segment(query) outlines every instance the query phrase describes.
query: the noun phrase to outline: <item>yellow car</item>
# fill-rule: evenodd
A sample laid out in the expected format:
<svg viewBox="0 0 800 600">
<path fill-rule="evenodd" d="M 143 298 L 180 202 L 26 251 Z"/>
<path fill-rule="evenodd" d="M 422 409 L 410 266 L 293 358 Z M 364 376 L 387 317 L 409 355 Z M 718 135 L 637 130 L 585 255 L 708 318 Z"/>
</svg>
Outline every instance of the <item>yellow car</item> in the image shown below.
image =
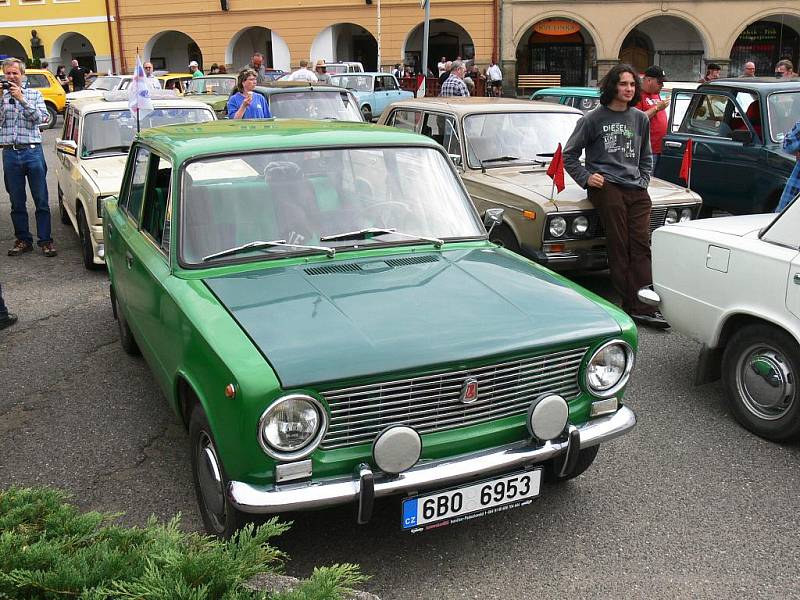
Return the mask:
<svg viewBox="0 0 800 600">
<path fill-rule="evenodd" d="M 174 89 L 178 94 L 183 95 L 187 82 L 191 80 L 193 76 L 191 73 L 168 73 L 168 74 L 157 76 L 157 78 L 161 83 L 162 89 Z"/>
<path fill-rule="evenodd" d="M 49 117 L 47 123 L 42 126 L 49 129 L 54 127 L 56 123 L 57 115 L 64 112 L 66 104 L 66 94 L 63 88 L 56 78 L 49 70 L 43 69 L 26 69 L 27 87 L 37 89 L 42 93 L 48 111 Z"/>
</svg>

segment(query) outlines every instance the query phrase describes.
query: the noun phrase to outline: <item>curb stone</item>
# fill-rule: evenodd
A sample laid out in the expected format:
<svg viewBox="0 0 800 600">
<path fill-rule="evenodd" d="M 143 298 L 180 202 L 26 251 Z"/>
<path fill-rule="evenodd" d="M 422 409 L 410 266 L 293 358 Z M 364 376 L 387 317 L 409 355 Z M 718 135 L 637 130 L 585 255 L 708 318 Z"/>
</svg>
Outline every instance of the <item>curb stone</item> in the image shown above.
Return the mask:
<svg viewBox="0 0 800 600">
<path fill-rule="evenodd" d="M 249 588 L 257 591 L 280 592 L 290 591 L 297 587 L 300 581 L 294 577 L 283 575 L 268 573 L 262 573 L 255 576 L 248 581 L 246 585 Z M 379 596 L 366 592 L 360 591 L 356 591 L 346 600 L 380 600 Z"/>
</svg>

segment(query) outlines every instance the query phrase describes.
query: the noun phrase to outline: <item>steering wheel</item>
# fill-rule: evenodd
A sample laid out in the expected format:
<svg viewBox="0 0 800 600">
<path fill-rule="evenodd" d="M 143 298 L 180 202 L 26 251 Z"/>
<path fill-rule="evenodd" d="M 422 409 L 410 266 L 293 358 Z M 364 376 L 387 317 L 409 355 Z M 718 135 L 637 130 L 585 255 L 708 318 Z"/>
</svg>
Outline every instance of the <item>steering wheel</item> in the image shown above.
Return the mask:
<svg viewBox="0 0 800 600">
<path fill-rule="evenodd" d="M 413 217 L 413 212 L 406 204 L 398 201 L 390 200 L 374 203 L 363 209 L 362 213 L 369 226 L 402 229 L 408 220 Z M 400 223 L 396 222 L 399 217 Z"/>
</svg>

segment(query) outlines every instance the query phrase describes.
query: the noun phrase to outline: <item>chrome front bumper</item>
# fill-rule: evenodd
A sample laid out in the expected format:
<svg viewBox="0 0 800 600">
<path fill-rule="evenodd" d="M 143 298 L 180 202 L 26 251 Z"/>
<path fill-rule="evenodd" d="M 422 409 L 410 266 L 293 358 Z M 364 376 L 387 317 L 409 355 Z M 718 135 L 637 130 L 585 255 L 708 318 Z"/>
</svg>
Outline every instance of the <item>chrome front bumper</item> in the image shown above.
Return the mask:
<svg viewBox="0 0 800 600">
<path fill-rule="evenodd" d="M 264 514 L 314 509 L 359 501 L 360 507 L 368 506 L 369 510 L 359 508 L 359 515 L 371 511 L 371 503 L 374 498 L 434 488 L 440 489 L 479 477 L 516 470 L 563 455 L 569 461 L 570 449 L 581 448 L 589 447 L 603 443 L 625 434 L 635 426 L 636 418 L 632 410 L 624 406 L 613 414 L 597 418 L 572 429 L 571 434 L 564 441 L 550 442 L 535 446 L 522 442 L 451 458 L 423 462 L 396 476 L 375 473 L 366 465 L 361 465 L 354 476 L 325 479 L 311 482 L 291 483 L 259 487 L 236 481 L 229 482 L 227 490 L 228 498 L 232 505 L 242 512 Z"/>
</svg>

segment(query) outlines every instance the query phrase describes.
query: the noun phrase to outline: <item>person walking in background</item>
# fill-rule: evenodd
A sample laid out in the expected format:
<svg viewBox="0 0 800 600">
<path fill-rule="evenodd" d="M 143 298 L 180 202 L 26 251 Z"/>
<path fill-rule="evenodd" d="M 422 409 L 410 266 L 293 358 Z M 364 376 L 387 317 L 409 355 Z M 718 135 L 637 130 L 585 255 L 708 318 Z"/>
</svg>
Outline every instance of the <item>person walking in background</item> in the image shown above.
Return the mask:
<svg viewBox="0 0 800 600">
<path fill-rule="evenodd" d="M 70 93 L 69 84 L 69 80 L 67 76 L 65 67 L 62 65 L 57 68 L 56 77 L 59 82 L 66 93 Z"/>
<path fill-rule="evenodd" d="M 443 82 L 439 95 L 443 97 L 466 96 L 470 96 L 468 88 L 463 80 L 466 70 L 464 64 L 460 61 L 453 61 L 451 65 L 450 76 Z"/>
<path fill-rule="evenodd" d="M 240 72 L 246 69 L 251 69 L 255 71 L 257 75 L 257 85 L 268 85 L 270 81 L 266 74 L 266 69 L 263 60 L 263 55 L 258 52 L 254 52 L 251 57 L 251 61 L 240 69 Z"/>
<path fill-rule="evenodd" d="M 783 150 L 788 153 L 795 155 L 796 161 L 793 171 L 788 179 L 775 212 L 781 212 L 800 192 L 800 121 L 798 121 L 790 132 L 785 135 L 782 144 Z"/>
<path fill-rule="evenodd" d="M 652 203 L 647 191 L 652 170 L 649 120 L 642 112 L 634 108 L 638 101 L 641 87 L 638 75 L 629 64 L 617 64 L 600 82 L 600 106 L 580 118 L 563 151 L 564 168 L 574 181 L 587 190 L 589 200 L 598 212 L 606 234 L 608 261 L 613 285 L 621 299 L 622 307 L 637 323 L 658 328 L 669 327 L 661 314 L 638 300 L 637 290 L 652 284 L 650 240 L 650 216 Z M 585 167 L 580 156 L 585 152 Z"/>
<path fill-rule="evenodd" d="M 7 255 L 16 257 L 33 249 L 33 241 L 28 221 L 26 182 L 30 188 L 35 207 L 38 243 L 46 257 L 53 257 L 57 254 L 51 234 L 51 219 L 46 178 L 47 168 L 41 144 L 42 140 L 39 125 L 47 122 L 49 116 L 41 92 L 25 86 L 25 65 L 20 59 L 12 58 L 2 61 L 2 69 L 9 86 L 9 90 L 3 90 L 0 114 L 0 144 L 3 148 L 2 153 L 5 188 L 10 197 L 12 221 L 16 240 Z"/>
<path fill-rule="evenodd" d="M 191 60 L 188 66 L 190 72 L 193 78 L 205 77 L 204 73 L 200 70 L 199 65 L 197 61 Z"/>
<path fill-rule="evenodd" d="M 228 119 L 247 119 L 270 118 L 271 114 L 265 98 L 260 94 L 254 91 L 257 84 L 258 78 L 256 71 L 252 69 L 245 69 L 239 73 L 237 81 L 237 92 L 231 95 L 227 103 Z"/>
<path fill-rule="evenodd" d="M 316 76 L 312 71 L 308 69 L 309 61 L 304 59 L 299 62 L 299 68 L 286 77 L 286 80 L 291 81 L 306 81 L 312 83 L 316 83 L 318 80 Z"/>
<path fill-rule="evenodd" d="M 445 72 L 449 70 L 447 66 L 447 60 L 445 56 L 442 56 L 437 66 L 438 73 L 437 76 L 441 78 L 441 77 Z"/>
<path fill-rule="evenodd" d="M 663 100 L 660 95 L 666 76 L 664 70 L 659 66 L 654 65 L 647 69 L 642 80 L 640 100 L 635 107 L 647 115 L 650 125 L 650 139 L 653 156 L 653 172 L 662 153 L 662 141 L 667 131 L 667 117 L 666 110 L 669 105 L 669 101 Z"/>
<path fill-rule="evenodd" d="M 775 74 L 776 78 L 783 79 L 787 79 L 792 78 L 797 76 L 793 69 L 793 64 L 790 60 L 786 59 L 782 59 L 776 64 L 775 69 Z"/>
<path fill-rule="evenodd" d="M 706 67 L 706 71 L 705 76 L 699 79 L 698 83 L 706 83 L 720 78 L 721 70 L 721 66 L 715 63 L 708 63 Z"/>
<path fill-rule="evenodd" d="M 749 61 L 744 64 L 742 73 L 739 77 L 755 77 L 756 67 L 755 62 Z"/>
<path fill-rule="evenodd" d="M 317 78 L 318 83 L 329 85 L 332 85 L 332 81 L 330 77 L 327 73 L 327 68 L 324 59 L 320 59 L 316 61 L 314 70 Z"/>
<path fill-rule="evenodd" d="M 78 61 L 73 59 L 71 62 L 72 67 L 68 74 L 68 79 L 72 86 L 72 91 L 80 91 L 84 89 L 86 85 L 86 78 L 92 76 L 92 72 L 79 65 Z"/>
<path fill-rule="evenodd" d="M 495 97 L 499 97 L 502 96 L 502 72 L 493 57 L 486 71 L 486 75 L 488 84 L 487 89 L 488 95 Z"/>
<path fill-rule="evenodd" d="M 2 294 L 2 287 L 0 284 L 0 330 L 4 329 L 16 323 L 19 318 L 14 314 L 10 313 L 4 301 Z"/>
</svg>

